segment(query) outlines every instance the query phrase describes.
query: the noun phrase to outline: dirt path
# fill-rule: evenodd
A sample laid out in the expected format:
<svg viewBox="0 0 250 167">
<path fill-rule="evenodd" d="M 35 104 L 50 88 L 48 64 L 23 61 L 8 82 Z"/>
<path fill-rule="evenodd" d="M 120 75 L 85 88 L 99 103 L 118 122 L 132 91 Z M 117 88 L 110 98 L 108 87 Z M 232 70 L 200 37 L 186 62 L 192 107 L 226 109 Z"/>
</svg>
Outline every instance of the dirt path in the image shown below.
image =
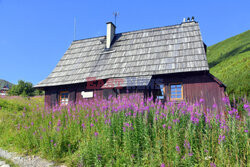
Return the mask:
<svg viewBox="0 0 250 167">
<path fill-rule="evenodd" d="M 21 156 L 15 153 L 12 153 L 4 150 L 0 148 L 0 157 L 11 161 L 15 164 L 20 166 L 21 167 L 55 167 L 55 166 L 55 164 L 53 163 L 35 156 Z M 0 161 L 0 167 L 9 167 L 11 166 L 7 164 L 3 161 Z M 67 167 L 63 165 L 64 166 L 56 166 L 57 167 Z M 2 162 L 2 166 L 1 164 Z"/>
<path fill-rule="evenodd" d="M 0 167 L 9 167 L 11 166 L 4 161 L 1 161 L 0 159 Z"/>
</svg>

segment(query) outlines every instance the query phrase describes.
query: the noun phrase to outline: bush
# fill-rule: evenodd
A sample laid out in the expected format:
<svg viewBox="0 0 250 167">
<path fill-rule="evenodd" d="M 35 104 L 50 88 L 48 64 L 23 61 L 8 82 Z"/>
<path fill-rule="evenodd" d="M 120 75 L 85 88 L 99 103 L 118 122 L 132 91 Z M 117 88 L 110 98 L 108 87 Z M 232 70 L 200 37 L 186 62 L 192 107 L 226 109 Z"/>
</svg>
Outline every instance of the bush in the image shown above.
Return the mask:
<svg viewBox="0 0 250 167">
<path fill-rule="evenodd" d="M 12 86 L 8 93 L 8 95 L 13 96 L 21 96 L 25 97 L 30 96 L 34 96 L 43 95 L 44 93 L 43 91 L 33 88 L 33 84 L 29 82 L 26 82 L 22 80 L 19 80 L 17 85 Z"/>
</svg>

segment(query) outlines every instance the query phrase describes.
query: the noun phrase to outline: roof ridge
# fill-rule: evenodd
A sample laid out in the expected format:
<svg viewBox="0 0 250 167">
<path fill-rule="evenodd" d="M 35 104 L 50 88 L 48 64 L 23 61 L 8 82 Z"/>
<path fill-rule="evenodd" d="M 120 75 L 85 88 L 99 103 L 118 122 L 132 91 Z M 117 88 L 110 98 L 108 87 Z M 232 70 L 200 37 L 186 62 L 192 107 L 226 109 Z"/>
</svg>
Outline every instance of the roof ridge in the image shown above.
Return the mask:
<svg viewBox="0 0 250 167">
<path fill-rule="evenodd" d="M 121 34 L 135 32 L 147 30 L 152 30 L 162 28 L 172 27 L 181 25 L 189 23 L 199 23 L 195 21 L 191 21 L 189 22 L 188 22 L 177 24 L 172 25 L 164 26 L 155 27 L 142 29 L 136 30 L 134 30 L 122 32 L 117 33 L 116 35 L 119 34 Z M 93 39 L 97 38 L 106 37 L 106 35 L 102 35 L 102 36 L 91 37 L 75 40 L 72 41 L 74 42 L 81 41 L 89 39 Z"/>
<path fill-rule="evenodd" d="M 148 30 L 152 30 L 156 29 L 163 28 L 171 27 L 178 26 L 189 23 L 199 23 L 195 21 L 191 21 L 189 22 L 188 22 L 177 24 L 165 26 L 161 26 L 157 27 L 149 28 L 142 29 L 129 31 L 118 33 L 116 34 L 121 34 L 134 32 Z"/>
</svg>

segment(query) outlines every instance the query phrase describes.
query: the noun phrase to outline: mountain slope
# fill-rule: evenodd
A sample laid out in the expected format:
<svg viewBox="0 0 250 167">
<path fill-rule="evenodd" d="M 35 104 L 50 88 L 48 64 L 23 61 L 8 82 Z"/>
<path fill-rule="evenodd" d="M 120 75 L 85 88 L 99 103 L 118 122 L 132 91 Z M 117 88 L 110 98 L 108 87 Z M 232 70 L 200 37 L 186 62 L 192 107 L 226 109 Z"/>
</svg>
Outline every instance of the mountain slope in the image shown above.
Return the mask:
<svg viewBox="0 0 250 167">
<path fill-rule="evenodd" d="M 4 86 L 8 86 L 10 88 L 15 84 L 13 84 L 7 81 L 0 79 L 0 89 L 4 87 Z"/>
<path fill-rule="evenodd" d="M 250 90 L 250 84 L 249 86 L 250 80 L 250 29 L 248 31 L 227 39 L 209 47 L 208 46 L 207 57 L 210 69 L 210 72 L 223 82 L 223 83 L 227 85 L 227 91 L 229 95 L 233 94 L 237 97 L 243 96 L 245 95 L 249 96 Z"/>
</svg>

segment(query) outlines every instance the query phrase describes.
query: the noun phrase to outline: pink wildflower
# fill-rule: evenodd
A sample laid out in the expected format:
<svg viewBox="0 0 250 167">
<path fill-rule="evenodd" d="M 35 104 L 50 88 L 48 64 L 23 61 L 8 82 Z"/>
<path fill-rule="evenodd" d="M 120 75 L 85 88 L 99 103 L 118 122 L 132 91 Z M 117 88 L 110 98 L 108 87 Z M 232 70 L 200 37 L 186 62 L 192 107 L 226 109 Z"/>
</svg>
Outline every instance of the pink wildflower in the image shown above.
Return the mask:
<svg viewBox="0 0 250 167">
<path fill-rule="evenodd" d="M 57 126 L 60 127 L 61 125 L 61 120 L 59 119 L 57 123 Z"/>
<path fill-rule="evenodd" d="M 249 104 L 244 104 L 244 108 L 245 110 L 249 108 Z"/>
<path fill-rule="evenodd" d="M 85 124 L 83 122 L 81 126 L 84 130 L 85 127 Z"/>
<path fill-rule="evenodd" d="M 211 162 L 210 165 L 210 167 L 216 167 L 216 165 L 215 164 Z"/>
<path fill-rule="evenodd" d="M 215 108 L 217 108 L 217 104 L 215 102 L 212 107 Z"/>
<path fill-rule="evenodd" d="M 161 125 L 164 127 L 162 128 L 166 128 L 166 124 Z"/>
<path fill-rule="evenodd" d="M 176 147 L 176 151 L 179 152 L 180 152 L 180 149 L 178 145 Z"/>
<path fill-rule="evenodd" d="M 225 138 L 224 134 L 223 136 L 221 135 L 220 135 L 218 141 L 219 145 Z"/>
</svg>

